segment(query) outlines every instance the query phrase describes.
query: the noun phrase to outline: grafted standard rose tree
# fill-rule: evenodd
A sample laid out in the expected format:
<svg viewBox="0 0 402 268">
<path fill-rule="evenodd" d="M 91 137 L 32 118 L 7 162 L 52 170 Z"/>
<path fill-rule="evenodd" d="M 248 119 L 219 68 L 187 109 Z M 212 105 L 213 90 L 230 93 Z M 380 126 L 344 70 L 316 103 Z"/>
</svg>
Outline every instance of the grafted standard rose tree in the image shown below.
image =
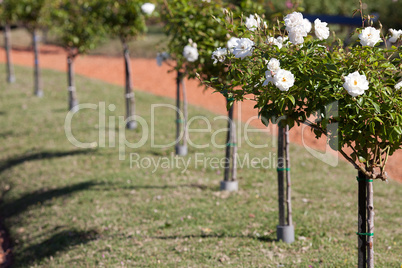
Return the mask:
<svg viewBox="0 0 402 268">
<path fill-rule="evenodd" d="M 83 54 L 94 48 L 105 35 L 104 22 L 101 15 L 103 11 L 101 2 L 94 0 L 58 0 L 52 2 L 53 10 L 51 16 L 55 31 L 58 37 L 60 45 L 64 47 L 67 53 L 68 81 L 68 109 L 71 110 L 78 105 L 75 83 L 74 60 L 79 54 Z"/>
<path fill-rule="evenodd" d="M 213 18 L 225 18 L 226 14 L 221 1 L 206 2 L 196 1 L 187 1 L 178 0 L 174 1 L 165 1 L 162 17 L 166 24 L 165 29 L 169 38 L 168 50 L 171 56 L 177 63 L 174 69 L 178 74 L 178 85 L 183 84 L 183 77 L 196 78 L 203 80 L 208 80 L 212 78 L 217 83 L 230 84 L 231 78 L 221 64 L 228 52 L 231 42 L 228 42 L 231 38 L 223 24 Z M 222 92 L 227 101 L 227 106 L 229 110 L 229 117 L 225 156 L 224 179 L 221 183 L 221 190 L 237 190 L 236 161 L 237 150 L 236 143 L 236 134 L 235 125 L 233 121 L 233 108 L 234 99 L 229 95 Z M 177 123 L 177 138 L 179 137 L 181 120 L 178 112 Z M 187 111 L 184 111 L 184 129 L 186 130 Z M 177 106 L 180 107 L 180 95 L 178 86 Z M 186 131 L 183 142 L 186 143 Z"/>
<path fill-rule="evenodd" d="M 327 32 L 320 21 L 315 21 L 315 38 L 308 37 L 302 25 L 301 14 L 294 13 L 285 20 L 285 24 L 251 32 L 228 24 L 227 28 L 237 31 L 239 37 L 248 38 L 254 42 L 252 48 L 239 46 L 238 50 L 244 52 L 248 49 L 251 54 L 244 58 L 228 57 L 225 62 L 230 72 L 239 73 L 233 86 L 242 86 L 242 91 L 232 87 L 231 92 L 236 100 L 242 101 L 250 93 L 256 102 L 256 106 L 264 124 L 277 123 L 277 119 L 283 117 L 281 121 L 291 128 L 296 125 L 305 124 L 311 127 L 317 138 L 326 135 L 330 146 L 341 153 L 358 171 L 359 189 L 367 189 L 367 193 L 359 191 L 359 228 L 357 233 L 359 244 L 359 267 L 374 267 L 373 250 L 374 220 L 373 191 L 373 179 L 386 180 L 387 176 L 385 169 L 388 157 L 401 147 L 402 137 L 402 93 L 400 89 L 402 47 L 385 48 L 377 46 L 381 40 L 379 30 L 372 27 L 358 29 L 360 44 L 344 48 L 340 40 L 332 43 L 326 42 Z M 268 41 L 273 37 L 289 38 L 290 43 L 280 48 Z M 270 70 L 271 66 L 267 64 L 273 57 L 280 62 L 280 69 L 276 71 Z M 310 120 L 311 116 L 318 116 L 317 120 Z"/>
<path fill-rule="evenodd" d="M 20 23 L 31 33 L 32 37 L 32 44 L 34 55 L 34 92 L 35 96 L 42 97 L 43 95 L 43 87 L 40 73 L 39 60 L 39 40 L 37 32 L 41 27 L 47 23 L 48 15 L 46 5 L 49 5 L 49 0 L 4 0 L 3 2 L 5 15 L 9 22 Z M 13 79 L 12 69 L 10 69 L 9 74 L 9 81 L 12 81 Z M 7 27 L 6 38 L 9 37 L 9 32 L 8 23 L 6 23 Z M 9 42 L 7 39 L 5 43 Z"/>
<path fill-rule="evenodd" d="M 146 31 L 146 26 L 145 22 L 146 16 L 151 14 L 156 6 L 151 3 L 142 3 L 137 1 L 127 0 L 115 0 L 111 1 L 107 0 L 103 2 L 104 7 L 104 11 L 103 15 L 105 19 L 106 24 L 109 33 L 112 37 L 119 38 L 123 47 L 123 51 L 125 70 L 125 91 L 126 115 L 127 122 L 126 125 L 127 129 L 135 129 L 137 125 L 134 119 L 135 113 L 135 98 L 131 74 L 131 67 L 128 42 L 145 33 Z"/>
</svg>

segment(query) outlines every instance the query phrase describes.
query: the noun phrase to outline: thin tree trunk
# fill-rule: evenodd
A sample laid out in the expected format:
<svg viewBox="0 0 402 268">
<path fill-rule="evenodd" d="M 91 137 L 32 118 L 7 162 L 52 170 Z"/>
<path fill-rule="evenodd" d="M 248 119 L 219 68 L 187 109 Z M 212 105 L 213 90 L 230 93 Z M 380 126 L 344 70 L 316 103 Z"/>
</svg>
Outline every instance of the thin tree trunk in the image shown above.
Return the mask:
<svg viewBox="0 0 402 268">
<path fill-rule="evenodd" d="M 373 182 L 374 181 L 370 180 L 367 183 L 367 229 L 368 233 L 367 240 L 367 267 L 370 268 L 374 268 L 374 249 L 373 245 L 374 223 L 374 218 L 375 212 L 374 214 L 373 193 Z"/>
<path fill-rule="evenodd" d="M 7 79 L 8 83 L 14 83 L 15 81 L 15 76 L 14 69 L 12 64 L 11 51 L 11 36 L 9 23 L 4 26 L 4 36 L 6 56 L 7 66 Z"/>
<path fill-rule="evenodd" d="M 42 83 L 39 65 L 39 55 L 38 40 L 37 31 L 35 28 L 32 32 L 33 49 L 34 53 L 34 92 L 35 96 L 42 97 L 43 95 Z"/>
<path fill-rule="evenodd" d="M 224 166 L 224 181 L 231 181 L 232 179 L 230 176 L 230 167 L 232 152 L 233 140 L 233 134 L 232 136 L 233 128 L 233 114 L 234 108 L 232 104 L 228 112 L 228 129 L 226 143 L 225 159 Z M 227 103 L 229 102 L 227 99 Z"/>
<path fill-rule="evenodd" d="M 136 127 L 136 123 L 134 119 L 135 113 L 135 97 L 133 89 L 131 74 L 131 68 L 130 61 L 129 48 L 126 42 L 122 41 L 122 43 L 124 51 L 125 73 L 125 87 L 126 109 L 126 116 L 127 122 L 126 127 L 129 129 L 135 129 Z"/>
<path fill-rule="evenodd" d="M 287 215 L 287 222 L 288 226 L 293 225 L 292 220 L 292 214 L 291 195 L 291 185 L 290 166 L 290 162 L 289 143 L 290 145 L 289 138 L 289 127 L 287 124 L 285 130 L 284 136 L 285 134 L 285 144 L 286 164 L 286 179 L 287 183 L 286 192 Z"/>
<path fill-rule="evenodd" d="M 183 74 L 179 71 L 177 73 L 176 83 L 177 87 L 176 96 L 176 137 L 176 154 L 178 151 L 178 149 L 177 149 L 180 145 L 180 141 L 179 141 L 181 129 L 181 121 L 180 112 L 181 108 L 180 93 L 180 87 L 182 79 Z"/>
<path fill-rule="evenodd" d="M 184 79 L 181 80 L 182 88 L 183 106 L 184 121 L 183 124 L 184 131 L 183 140 L 183 146 L 187 147 L 187 131 L 188 111 L 187 94 Z"/>
<path fill-rule="evenodd" d="M 281 124 L 278 124 L 278 164 L 277 168 L 278 176 L 278 194 L 279 222 L 279 226 L 284 226 L 285 224 L 285 217 L 284 196 L 284 144 L 284 128 L 279 125 Z"/>
<path fill-rule="evenodd" d="M 68 93 L 69 99 L 68 104 L 69 110 L 71 110 L 78 104 L 76 96 L 76 90 L 74 76 L 74 60 L 75 56 L 71 54 L 69 54 L 67 58 L 68 70 Z"/>
<path fill-rule="evenodd" d="M 365 233 L 366 231 L 366 176 L 360 170 L 358 176 L 358 234 Z M 367 261 L 366 258 L 366 235 L 358 235 L 358 268 L 366 268 Z"/>
</svg>

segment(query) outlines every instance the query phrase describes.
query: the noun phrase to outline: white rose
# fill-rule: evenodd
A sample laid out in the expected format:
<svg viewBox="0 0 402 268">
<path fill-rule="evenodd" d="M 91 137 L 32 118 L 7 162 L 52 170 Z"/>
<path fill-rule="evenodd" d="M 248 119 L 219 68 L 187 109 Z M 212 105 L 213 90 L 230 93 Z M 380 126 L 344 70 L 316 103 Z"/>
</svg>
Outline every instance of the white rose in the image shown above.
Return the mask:
<svg viewBox="0 0 402 268">
<path fill-rule="evenodd" d="M 276 45 L 280 50 L 282 47 L 282 37 L 275 38 L 273 37 L 268 37 L 267 39 L 267 43 L 270 45 Z"/>
<path fill-rule="evenodd" d="M 224 61 L 226 57 L 225 57 L 227 54 L 227 50 L 226 48 L 222 48 L 220 47 L 212 53 L 212 59 L 214 59 L 214 64 L 216 64 L 219 60 L 219 62 L 223 62 Z"/>
<path fill-rule="evenodd" d="M 400 90 L 402 87 L 402 81 L 401 81 L 395 85 L 395 89 L 398 90 Z"/>
<path fill-rule="evenodd" d="M 265 75 L 266 79 L 263 84 L 263 86 L 267 86 L 270 82 L 273 82 L 273 79 L 272 72 L 268 70 L 268 71 L 265 72 Z"/>
<path fill-rule="evenodd" d="M 365 75 L 360 75 L 358 71 L 354 71 L 356 72 L 349 74 L 345 77 L 345 81 L 343 85 L 343 86 L 351 96 L 355 97 L 364 94 L 364 91 L 368 89 L 369 87 L 369 83 L 367 80 Z"/>
<path fill-rule="evenodd" d="M 291 32 L 293 28 L 301 25 L 305 25 L 303 23 L 303 16 L 301 13 L 297 12 L 293 12 L 293 13 L 286 15 L 284 18 L 285 25 L 288 32 Z"/>
<path fill-rule="evenodd" d="M 255 31 L 257 29 L 261 22 L 259 17 L 254 15 L 250 15 L 247 19 L 246 17 L 245 25 L 249 31 Z"/>
<path fill-rule="evenodd" d="M 268 70 L 272 71 L 273 72 L 277 72 L 280 68 L 280 62 L 279 60 L 275 58 L 271 58 L 267 65 L 268 65 Z"/>
<path fill-rule="evenodd" d="M 325 22 L 321 22 L 321 20 L 320 19 L 316 19 L 314 22 L 315 34 L 319 40 L 323 40 L 328 38 L 330 34 L 329 28 L 327 27 L 327 23 Z"/>
<path fill-rule="evenodd" d="M 230 52 L 233 52 L 234 47 L 238 46 L 237 45 L 237 41 L 241 39 L 235 37 L 231 37 L 229 41 L 227 43 L 227 47 Z"/>
<path fill-rule="evenodd" d="M 185 46 L 183 51 L 183 55 L 189 62 L 193 62 L 197 60 L 199 55 L 198 52 L 196 45 L 194 46 L 195 43 L 192 44 L 194 45 L 189 45 Z"/>
<path fill-rule="evenodd" d="M 295 44 L 295 45 L 304 43 L 304 37 L 308 36 L 307 35 L 307 33 L 305 30 L 303 25 L 300 25 L 291 29 L 293 30 L 289 32 L 289 39 L 291 43 Z"/>
<path fill-rule="evenodd" d="M 287 45 L 288 39 L 288 37 L 284 37 L 280 36 L 276 38 L 278 39 L 277 40 L 281 47 L 284 45 Z"/>
<path fill-rule="evenodd" d="M 304 18 L 303 21 L 303 25 L 306 32 L 309 33 L 311 31 L 312 27 L 312 23 L 306 18 Z"/>
<path fill-rule="evenodd" d="M 288 91 L 290 87 L 292 87 L 294 84 L 294 80 L 295 82 L 294 76 L 291 72 L 286 70 L 281 69 L 277 71 L 273 78 L 273 81 L 274 85 L 282 91 Z"/>
<path fill-rule="evenodd" d="M 363 46 L 367 46 L 374 47 L 377 43 L 381 41 L 380 32 L 380 30 L 378 30 L 372 27 L 367 27 L 361 31 L 363 32 L 358 36 L 360 40 L 361 45 Z"/>
<path fill-rule="evenodd" d="M 397 42 L 397 41 L 402 34 L 402 30 L 389 29 L 389 31 L 390 31 L 392 35 L 389 39 L 388 41 L 391 43 L 393 43 Z"/>
<path fill-rule="evenodd" d="M 238 40 L 237 43 L 236 47 L 234 47 L 233 52 L 233 53 L 236 58 L 240 58 L 243 59 L 248 56 L 252 56 L 252 55 L 254 48 L 254 42 L 252 41 L 248 38 L 242 38 Z"/>
<path fill-rule="evenodd" d="M 152 14 L 153 10 L 154 12 L 155 6 L 155 5 L 151 3 L 146 3 L 141 6 L 141 10 L 146 14 L 148 15 Z"/>
</svg>

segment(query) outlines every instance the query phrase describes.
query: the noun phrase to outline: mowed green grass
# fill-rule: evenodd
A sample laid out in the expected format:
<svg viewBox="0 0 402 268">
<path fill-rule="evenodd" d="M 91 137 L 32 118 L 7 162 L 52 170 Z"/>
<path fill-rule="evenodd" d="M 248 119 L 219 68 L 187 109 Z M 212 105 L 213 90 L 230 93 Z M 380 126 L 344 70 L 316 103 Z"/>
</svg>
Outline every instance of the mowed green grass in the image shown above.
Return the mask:
<svg viewBox="0 0 402 268">
<path fill-rule="evenodd" d="M 239 168 L 239 193 L 219 192 L 219 182 L 222 178 L 222 169 L 195 166 L 196 153 L 207 157 L 223 157 L 224 150 L 212 146 L 202 149 L 190 148 L 185 160 L 191 160 L 190 168 L 184 172 L 181 168 L 161 169 L 130 167 L 129 153 L 138 153 L 142 159 L 158 159 L 172 156 L 174 148 L 152 148 L 150 137 L 145 145 L 135 149 L 127 148 L 124 160 L 119 160 L 119 147 L 111 147 L 83 149 L 77 148 L 67 140 L 64 129 L 67 105 L 66 74 L 58 72 L 43 70 L 45 96 L 41 99 L 33 96 L 32 69 L 16 67 L 17 84 L 6 85 L 4 65 L 0 65 L 1 82 L 0 93 L 0 181 L 1 197 L 0 214 L 13 239 L 15 267 L 39 266 L 44 267 L 183 267 L 218 267 L 352 267 L 357 265 L 356 235 L 357 199 L 356 171 L 348 164 L 342 161 L 338 167 L 331 167 L 315 159 L 303 148 L 296 145 L 291 146 L 293 193 L 292 197 L 296 242 L 290 245 L 275 241 L 278 220 L 276 175 L 275 168 Z M 401 184 L 390 182 L 375 182 L 375 260 L 378 267 L 400 267 L 402 247 Z M 78 76 L 76 83 L 80 103 L 115 105 L 117 110 L 106 109 L 106 118 L 116 118 L 124 114 L 123 88 Z M 93 142 L 98 140 L 99 132 L 98 110 L 85 109 L 73 118 L 73 134 L 81 141 Z M 174 111 L 159 107 L 156 111 L 154 143 L 173 141 L 175 133 Z M 251 158 L 275 157 L 275 141 L 264 133 L 248 133 L 255 144 L 269 143 L 267 148 L 254 150 L 243 141 L 239 151 L 241 160 L 247 155 Z M 174 100 L 136 92 L 137 113 L 147 122 L 151 123 L 151 104 L 174 104 Z M 190 117 L 205 116 L 210 119 L 212 132 L 227 127 L 223 120 L 213 120 L 216 115 L 198 107 L 190 107 Z M 198 144 L 209 144 L 213 133 L 191 133 L 191 139 Z M 106 128 L 106 145 L 124 133 L 108 124 Z M 125 131 L 126 138 L 134 143 L 141 138 L 144 129 L 141 125 L 136 131 Z M 225 132 L 216 134 L 216 143 L 225 144 Z M 205 121 L 195 120 L 192 128 L 206 128 Z"/>
</svg>

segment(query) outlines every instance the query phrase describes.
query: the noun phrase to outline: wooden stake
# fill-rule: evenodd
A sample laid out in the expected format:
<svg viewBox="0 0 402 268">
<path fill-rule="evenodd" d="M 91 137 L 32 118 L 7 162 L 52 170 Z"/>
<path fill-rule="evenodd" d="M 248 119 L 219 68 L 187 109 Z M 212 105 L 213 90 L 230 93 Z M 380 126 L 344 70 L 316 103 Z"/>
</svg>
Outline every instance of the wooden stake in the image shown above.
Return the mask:
<svg viewBox="0 0 402 268">
<path fill-rule="evenodd" d="M 277 169 L 278 175 L 278 198 L 279 220 L 279 226 L 284 226 L 285 224 L 285 217 L 284 196 L 284 128 L 279 125 L 281 124 L 278 124 L 278 166 L 277 164 L 278 171 Z"/>
<path fill-rule="evenodd" d="M 366 233 L 366 219 L 367 221 L 366 214 L 366 176 L 359 170 L 358 177 L 358 233 Z M 358 268 L 366 268 L 366 262 L 367 264 L 366 255 L 366 235 L 358 235 Z"/>
<path fill-rule="evenodd" d="M 367 232 L 371 235 L 367 236 L 367 267 L 370 268 L 374 268 L 374 254 L 373 240 L 374 236 L 370 234 L 374 234 L 374 218 L 375 212 L 374 214 L 373 195 L 373 181 L 369 180 L 367 183 Z"/>
<path fill-rule="evenodd" d="M 287 224 L 289 225 L 293 225 L 292 220 L 292 214 L 291 195 L 291 185 L 290 166 L 290 162 L 289 143 L 290 145 L 289 138 L 289 127 L 287 124 L 284 132 L 285 138 L 285 144 L 286 164 L 286 178 L 287 184 L 286 191 L 286 195 L 287 215 Z"/>
<path fill-rule="evenodd" d="M 34 59 L 34 92 L 35 96 L 43 96 L 42 84 L 40 71 L 39 64 L 39 55 L 38 40 L 37 31 L 34 29 L 32 32 Z"/>
<path fill-rule="evenodd" d="M 232 104 L 228 112 L 228 129 L 226 143 L 225 159 L 224 168 L 224 181 L 228 181 L 232 179 L 230 175 L 230 170 L 231 156 L 233 156 L 232 151 L 232 146 L 235 141 L 233 139 L 233 133 L 232 135 L 233 129 L 233 110 L 234 108 Z M 227 99 L 227 103 L 229 102 Z"/>
<path fill-rule="evenodd" d="M 183 127 L 184 131 L 183 140 L 183 146 L 187 146 L 187 130 L 188 112 L 187 94 L 186 89 L 184 79 L 181 79 L 182 90 L 183 104 L 183 112 L 184 118 Z"/>
</svg>

